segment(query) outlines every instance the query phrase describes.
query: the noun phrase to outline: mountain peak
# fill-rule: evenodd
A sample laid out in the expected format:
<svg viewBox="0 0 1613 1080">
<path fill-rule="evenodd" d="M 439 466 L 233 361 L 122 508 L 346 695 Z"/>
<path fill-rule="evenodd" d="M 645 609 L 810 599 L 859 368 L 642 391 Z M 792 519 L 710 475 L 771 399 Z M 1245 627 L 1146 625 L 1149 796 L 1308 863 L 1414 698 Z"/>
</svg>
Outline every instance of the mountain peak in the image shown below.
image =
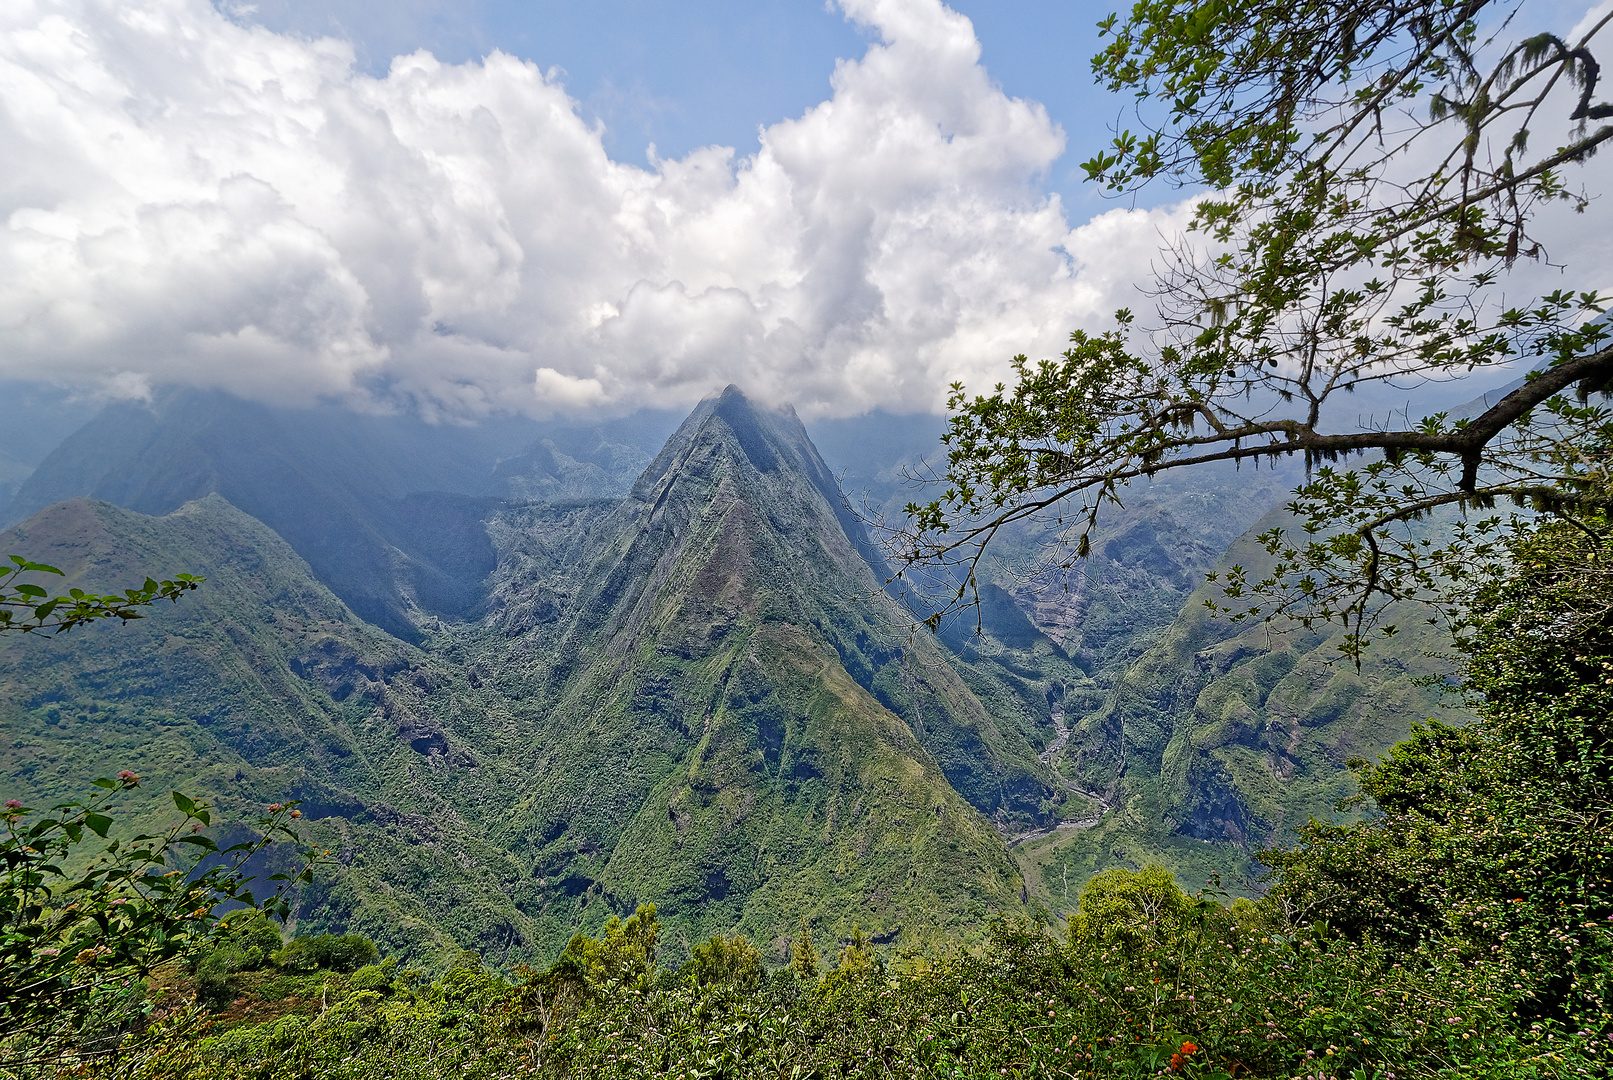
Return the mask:
<svg viewBox="0 0 1613 1080">
<path fill-rule="evenodd" d="M 719 392 L 703 400 L 714 402 L 716 410 L 743 410 L 762 415 L 770 415 L 798 423 L 793 405 L 786 403 L 770 407 L 752 398 L 737 384 L 730 383 Z"/>
<path fill-rule="evenodd" d="M 680 471 L 682 465 L 715 443 L 730 442 L 759 474 L 776 474 L 781 468 L 799 471 L 833 503 L 839 503 L 838 489 L 791 406 L 771 410 L 755 402 L 733 383 L 720 392 L 707 397 L 696 406 L 634 485 L 632 496 L 642 501 L 653 501 L 664 483 Z"/>
</svg>

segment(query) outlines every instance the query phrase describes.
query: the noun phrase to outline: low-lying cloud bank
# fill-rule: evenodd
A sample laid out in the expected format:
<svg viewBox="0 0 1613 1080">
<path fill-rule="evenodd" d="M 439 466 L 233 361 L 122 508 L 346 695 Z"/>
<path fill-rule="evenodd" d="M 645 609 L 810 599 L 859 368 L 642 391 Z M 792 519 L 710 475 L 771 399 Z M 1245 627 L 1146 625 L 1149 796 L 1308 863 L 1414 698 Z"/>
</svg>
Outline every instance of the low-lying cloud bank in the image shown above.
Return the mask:
<svg viewBox="0 0 1613 1080">
<path fill-rule="evenodd" d="M 227 17 L 204 0 L 9 0 L 0 18 L 0 377 L 52 379 L 128 398 L 164 382 L 202 385 L 279 403 L 336 399 L 467 419 L 486 414 L 683 406 L 730 380 L 815 415 L 937 408 L 955 378 L 977 387 L 1001 377 L 1014 352 L 1055 353 L 1076 323 L 1130 302 L 1169 212 L 1113 212 L 1073 231 L 1040 179 L 1064 150 L 1064 136 L 1039 104 L 1006 97 L 982 68 L 971 22 L 934 0 L 841 0 L 846 14 L 878 34 L 863 58 L 838 64 L 829 101 L 766 129 L 752 158 L 716 146 L 642 168 L 613 162 L 556 77 L 501 52 L 473 65 L 446 66 L 424 52 L 397 58 L 384 79 L 356 73 L 348 44 L 283 36 Z"/>
</svg>

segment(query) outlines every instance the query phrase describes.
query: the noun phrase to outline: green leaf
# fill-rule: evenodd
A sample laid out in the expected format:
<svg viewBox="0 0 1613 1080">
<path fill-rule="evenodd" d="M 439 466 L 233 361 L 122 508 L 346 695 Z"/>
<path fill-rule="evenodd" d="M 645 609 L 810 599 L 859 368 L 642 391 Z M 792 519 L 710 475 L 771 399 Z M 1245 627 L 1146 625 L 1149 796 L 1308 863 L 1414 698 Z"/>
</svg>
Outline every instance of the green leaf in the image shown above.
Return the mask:
<svg viewBox="0 0 1613 1080">
<path fill-rule="evenodd" d="M 197 834 L 177 838 L 175 843 L 189 844 L 209 851 L 216 852 L 218 848 L 216 843 L 204 835 Z"/>
</svg>

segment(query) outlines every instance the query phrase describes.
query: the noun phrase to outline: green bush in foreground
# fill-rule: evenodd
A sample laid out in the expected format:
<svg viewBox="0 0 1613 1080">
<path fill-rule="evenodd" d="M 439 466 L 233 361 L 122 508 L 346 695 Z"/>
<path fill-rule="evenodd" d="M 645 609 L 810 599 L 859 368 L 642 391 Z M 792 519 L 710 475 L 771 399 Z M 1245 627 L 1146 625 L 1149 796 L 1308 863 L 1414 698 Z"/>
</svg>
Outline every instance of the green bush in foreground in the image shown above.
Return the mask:
<svg viewBox="0 0 1613 1080">
<path fill-rule="evenodd" d="M 999 921 L 982 951 L 929 959 L 898 953 L 873 962 L 868 945 L 848 944 L 838 966 L 814 980 L 750 967 L 744 939 L 713 939 L 678 974 L 656 968 L 651 947 L 658 927 L 648 907 L 594 939 L 581 938 L 554 967 L 513 984 L 478 967 L 463 967 L 418 990 L 402 986 L 377 966 L 328 977 L 323 1010 L 209 1036 L 204 1012 L 182 1008 L 155 1024 L 107 1075 L 148 1080 L 283 1080 L 390 1077 L 973 1077 L 1287 1077 L 1291 1078 L 1566 1077 L 1606 1073 L 1605 1039 L 1556 1025 L 1523 1026 L 1515 1019 L 1526 985 L 1508 961 L 1479 959 L 1430 943 L 1402 952 L 1350 941 L 1321 926 L 1299 928 L 1282 922 L 1274 905 L 1184 896 L 1155 869 L 1113 872 L 1088 890 L 1110 918 L 1076 923 L 1064 936 L 1024 922 Z M 1148 918 L 1168 908 L 1180 918 Z"/>
<path fill-rule="evenodd" d="M 255 838 L 221 849 L 204 831 L 211 823 L 209 808 L 176 791 L 171 796 L 179 816 L 167 830 L 120 840 L 111 836 L 114 799 L 139 785 L 139 778 L 125 769 L 116 779 L 96 779 L 97 794 L 88 800 L 63 803 L 39 813 L 11 799 L 0 810 L 0 1060 L 11 1074 L 53 1069 L 62 1061 L 76 1062 L 114 1049 L 123 1030 L 142 1024 L 148 976 L 162 966 L 230 941 L 218 918 L 218 906 L 234 902 L 284 914 L 286 889 L 308 878 L 315 852 L 302 844 L 287 820 L 299 815 L 292 806 L 275 806 L 258 823 Z M 252 893 L 248 862 L 277 840 L 291 843 L 307 865 L 296 873 L 272 875 L 270 896 L 259 902 Z M 101 849 L 85 865 L 83 844 Z"/>
<path fill-rule="evenodd" d="M 340 972 L 351 972 L 379 960 L 379 953 L 373 942 L 360 935 L 344 935 L 325 934 L 312 937 L 294 939 L 272 957 L 274 964 L 282 969 L 300 971 L 327 969 Z"/>
</svg>

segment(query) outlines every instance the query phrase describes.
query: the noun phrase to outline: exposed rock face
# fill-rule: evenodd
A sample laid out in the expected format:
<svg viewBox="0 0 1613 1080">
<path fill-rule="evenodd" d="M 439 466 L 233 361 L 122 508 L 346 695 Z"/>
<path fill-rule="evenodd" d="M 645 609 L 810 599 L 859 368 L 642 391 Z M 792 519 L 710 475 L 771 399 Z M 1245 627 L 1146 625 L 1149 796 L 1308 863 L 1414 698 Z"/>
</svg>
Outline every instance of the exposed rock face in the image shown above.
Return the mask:
<svg viewBox="0 0 1613 1080">
<path fill-rule="evenodd" d="M 1272 508 L 1283 503 L 1301 474 L 1288 462 L 1275 469 L 1216 466 L 1136 482 L 1121 492 L 1122 505 L 1104 507 L 1092 538 L 1092 557 L 1072 566 L 1068 573 L 1054 573 L 1013 586 L 1014 598 L 1034 624 L 1051 637 L 1090 674 L 1106 686 L 1157 639 L 1229 545 Z M 1038 533 L 1020 541 L 1034 550 L 1046 537 Z"/>
</svg>

